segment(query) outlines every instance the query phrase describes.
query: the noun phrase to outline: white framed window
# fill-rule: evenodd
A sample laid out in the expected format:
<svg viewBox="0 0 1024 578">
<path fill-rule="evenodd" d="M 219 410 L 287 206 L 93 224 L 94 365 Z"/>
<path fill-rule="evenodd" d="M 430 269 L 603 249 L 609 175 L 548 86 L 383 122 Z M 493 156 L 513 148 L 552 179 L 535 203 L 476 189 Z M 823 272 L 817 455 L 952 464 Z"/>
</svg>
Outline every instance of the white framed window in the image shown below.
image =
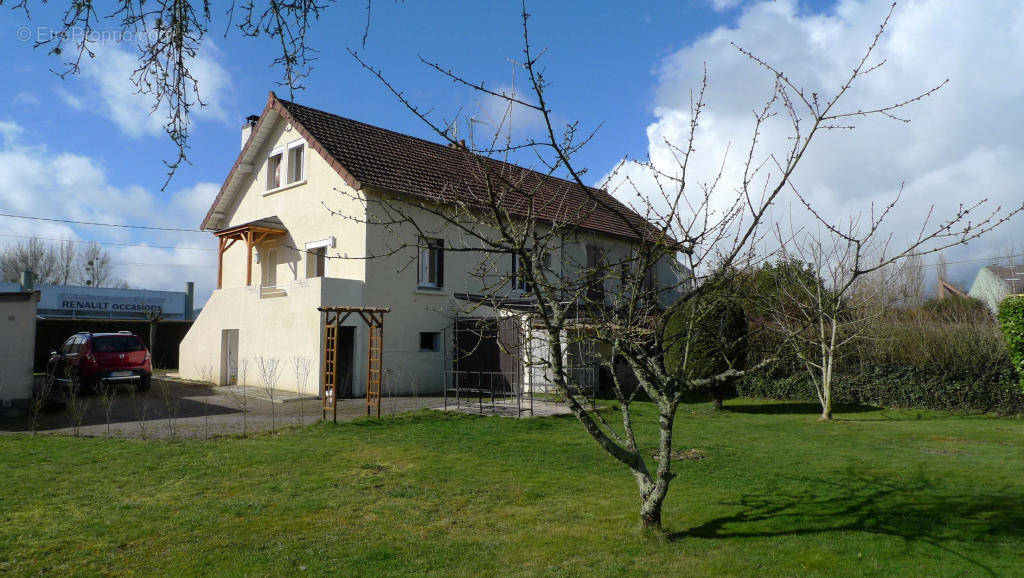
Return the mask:
<svg viewBox="0 0 1024 578">
<path fill-rule="evenodd" d="M 304 159 L 305 143 L 302 141 L 297 141 L 288 145 L 288 164 L 287 183 L 290 184 L 304 180 L 304 170 L 305 166 Z"/>
<path fill-rule="evenodd" d="M 327 251 L 329 247 L 333 247 L 335 243 L 334 237 L 317 241 L 311 242 L 305 244 L 306 263 L 306 278 L 325 277 L 327 266 Z"/>
<path fill-rule="evenodd" d="M 530 265 L 530 260 L 524 258 L 518 254 L 514 254 L 513 260 L 512 290 L 515 292 L 528 292 L 532 289 L 529 282 L 526 273 Z"/>
<path fill-rule="evenodd" d="M 278 189 L 281 185 L 281 174 L 284 155 L 282 149 L 275 149 L 268 157 L 266 165 L 266 190 Z"/>
<path fill-rule="evenodd" d="M 443 287 L 444 277 L 444 243 L 442 239 L 428 238 L 420 238 L 420 252 L 418 258 L 418 268 L 417 283 L 418 287 L 437 288 Z"/>
</svg>

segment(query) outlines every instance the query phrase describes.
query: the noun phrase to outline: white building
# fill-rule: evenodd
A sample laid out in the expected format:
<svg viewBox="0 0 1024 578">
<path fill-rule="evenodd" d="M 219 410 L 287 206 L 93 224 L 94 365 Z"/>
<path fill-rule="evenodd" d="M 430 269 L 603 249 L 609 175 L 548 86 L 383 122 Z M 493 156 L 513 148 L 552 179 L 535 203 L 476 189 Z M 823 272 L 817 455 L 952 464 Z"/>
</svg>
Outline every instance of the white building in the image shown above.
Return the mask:
<svg viewBox="0 0 1024 578">
<path fill-rule="evenodd" d="M 481 274 L 481 253 L 445 250 L 456 246 L 458 232 L 438 233 L 423 250 L 415 248 L 420 233 L 407 223 L 397 223 L 378 200 L 404 195 L 441 206 L 455 202 L 460 188 L 481 187 L 470 161 L 496 163 L 458 148 L 418 139 L 279 99 L 271 92 L 265 110 L 242 129 L 242 150 L 201 226 L 217 235 L 220 251 L 219 284 L 181 345 L 179 370 L 186 379 L 211 375 L 218 384 L 233 383 L 244 375 L 246 384 L 260 384 L 256 359 L 278 359 L 284 368 L 278 387 L 298 389 L 289 361 L 299 356 L 314 361 L 306 392 L 320 391 L 325 369 L 337 362 L 341 395 L 365 395 L 368 370 L 368 327 L 356 312 L 348 316 L 336 337 L 336 359 L 325 359 L 325 327 L 321 307 L 386 307 L 383 335 L 384 370 L 398 392 L 440 392 L 452 367 L 453 329 L 458 327 L 455 312 L 466 308 L 488 282 Z M 571 183 L 512 165 L 494 164 L 496 168 L 536 185 L 538 222 L 579 219 L 573 235 L 544 264 L 559 275 L 570 275 L 573 264 L 585 263 L 594 255 L 628 254 L 637 238 L 633 231 L 650 224 L 603 191 L 590 191 L 615 211 L 585 209 L 595 203 Z M 652 282 L 674 287 L 678 276 L 674 262 L 665 261 L 653 273 Z M 511 273 L 517 265 L 507 254 L 490 263 L 491 268 Z M 495 371 L 507 370 L 508 360 L 497 354 L 476 360 L 493 365 Z M 510 281 L 503 287 L 514 312 L 519 289 Z M 428 212 L 409 208 L 418 224 L 438 220 Z M 511 200 L 506 208 L 513 217 L 519 209 Z M 531 376 L 519 359 L 517 373 Z"/>
<path fill-rule="evenodd" d="M 33 383 L 33 358 L 35 343 L 36 313 L 40 295 L 39 291 L 0 291 L 0 417 L 27 414 L 32 393 Z"/>
</svg>

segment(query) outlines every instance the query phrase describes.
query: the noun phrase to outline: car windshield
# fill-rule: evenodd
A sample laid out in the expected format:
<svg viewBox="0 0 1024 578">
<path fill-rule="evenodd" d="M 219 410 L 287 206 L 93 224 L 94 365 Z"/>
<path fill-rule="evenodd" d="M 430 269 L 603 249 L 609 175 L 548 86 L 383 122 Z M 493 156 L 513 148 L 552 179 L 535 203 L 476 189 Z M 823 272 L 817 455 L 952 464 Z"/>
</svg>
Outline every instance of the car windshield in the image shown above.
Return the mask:
<svg viewBox="0 0 1024 578">
<path fill-rule="evenodd" d="M 95 352 L 125 352 L 140 351 L 144 349 L 144 345 L 138 337 L 131 335 L 123 336 L 101 336 L 93 338 L 92 343 L 92 350 Z"/>
</svg>

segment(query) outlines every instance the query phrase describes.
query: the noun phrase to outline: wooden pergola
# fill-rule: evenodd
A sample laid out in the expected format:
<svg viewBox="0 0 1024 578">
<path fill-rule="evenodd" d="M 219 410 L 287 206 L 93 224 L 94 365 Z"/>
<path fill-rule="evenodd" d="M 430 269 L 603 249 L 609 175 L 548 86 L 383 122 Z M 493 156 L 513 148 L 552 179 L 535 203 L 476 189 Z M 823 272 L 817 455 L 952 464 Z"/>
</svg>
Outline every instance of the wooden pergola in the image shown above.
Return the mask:
<svg viewBox="0 0 1024 578">
<path fill-rule="evenodd" d="M 368 356 L 366 394 L 366 402 L 367 416 L 371 415 L 371 407 L 376 407 L 377 419 L 381 417 L 382 342 L 384 314 L 390 312 L 390 307 L 333 306 L 333 307 L 318 307 L 318 311 L 325 313 L 324 322 L 323 377 L 323 419 L 326 419 L 327 411 L 333 411 L 333 420 L 337 423 L 337 408 L 338 374 L 337 361 L 339 328 L 353 313 L 357 314 L 369 328 L 368 343 Z"/>
<path fill-rule="evenodd" d="M 252 271 L 253 249 L 257 244 L 270 237 L 286 235 L 287 231 L 280 219 L 274 216 L 231 227 L 214 233 L 218 240 L 219 245 L 218 252 L 218 290 L 222 287 L 224 253 L 238 241 L 243 241 L 247 247 L 246 285 L 252 285 Z"/>
</svg>

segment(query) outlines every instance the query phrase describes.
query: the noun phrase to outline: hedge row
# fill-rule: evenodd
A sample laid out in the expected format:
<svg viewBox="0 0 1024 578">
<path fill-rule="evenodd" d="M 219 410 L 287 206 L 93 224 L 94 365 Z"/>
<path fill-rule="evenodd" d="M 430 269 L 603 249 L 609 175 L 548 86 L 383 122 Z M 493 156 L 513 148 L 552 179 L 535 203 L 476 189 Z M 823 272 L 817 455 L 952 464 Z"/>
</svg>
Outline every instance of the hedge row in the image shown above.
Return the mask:
<svg viewBox="0 0 1024 578">
<path fill-rule="evenodd" d="M 979 377 L 962 377 L 925 370 L 912 366 L 871 367 L 855 375 L 837 375 L 833 384 L 833 403 L 844 404 L 871 405 L 894 408 L 911 408 L 941 410 L 960 412 L 989 412 L 1012 415 L 1024 414 L 1024 395 L 1012 368 Z M 818 402 L 814 387 L 806 372 L 794 372 L 787 376 L 774 373 L 747 377 L 738 386 L 738 394 L 745 397 Z"/>
</svg>

